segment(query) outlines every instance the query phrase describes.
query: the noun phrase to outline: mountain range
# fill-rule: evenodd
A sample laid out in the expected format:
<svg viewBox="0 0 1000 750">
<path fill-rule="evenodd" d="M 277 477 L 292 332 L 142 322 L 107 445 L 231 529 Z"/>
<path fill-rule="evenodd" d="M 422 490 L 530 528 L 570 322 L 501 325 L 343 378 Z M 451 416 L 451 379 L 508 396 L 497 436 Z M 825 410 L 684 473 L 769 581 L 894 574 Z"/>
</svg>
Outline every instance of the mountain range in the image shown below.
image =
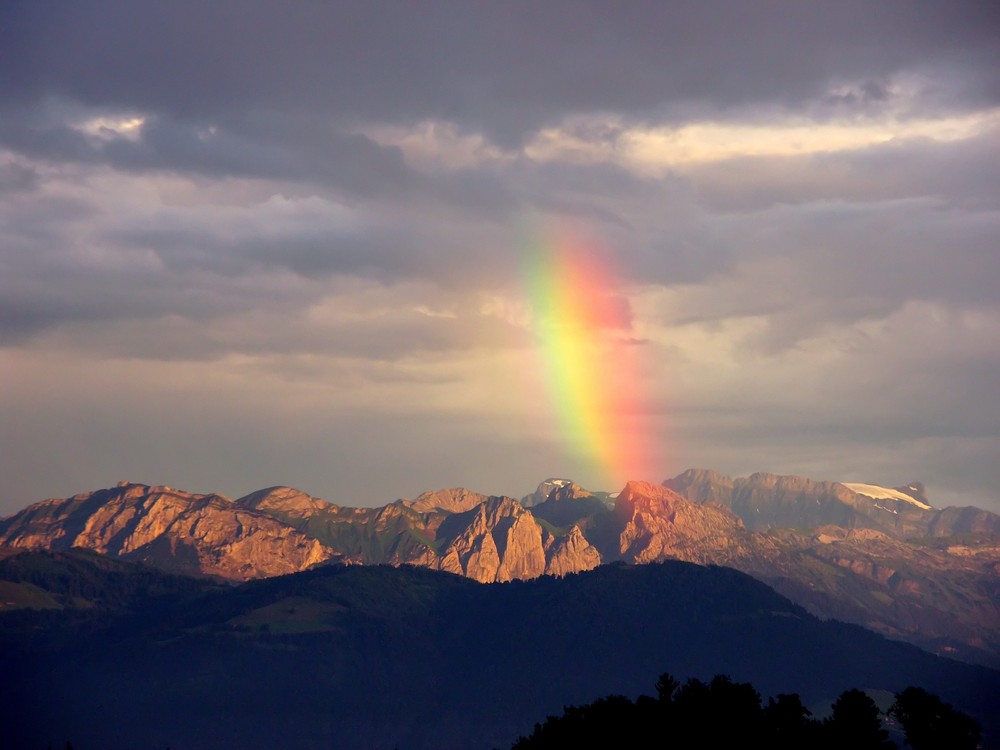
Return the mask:
<svg viewBox="0 0 1000 750">
<path fill-rule="evenodd" d="M 484 583 L 562 576 L 615 562 L 642 564 L 672 559 L 737 569 L 763 581 L 816 615 L 856 623 L 935 652 L 996 667 L 1000 661 L 1000 516 L 977 508 L 933 508 L 919 482 L 893 488 L 762 474 L 734 479 L 710 470 L 689 470 L 659 485 L 630 481 L 618 494 L 591 492 L 565 479 L 549 479 L 522 500 L 485 495 L 463 488 L 438 490 L 373 508 L 341 507 L 285 486 L 260 490 L 233 501 L 216 494 L 198 495 L 166 487 L 121 482 L 117 487 L 38 503 L 0 522 L 0 549 L 86 550 L 148 564 L 167 572 L 233 582 L 278 576 L 325 565 L 411 565 L 457 574 Z M 16 596 L 7 598 L 7 609 L 20 605 Z"/>
<path fill-rule="evenodd" d="M 5 748 L 62 747 L 68 741 L 81 750 L 131 750 L 142 747 L 330 750 L 335 747 L 409 750 L 508 747 L 546 716 L 611 693 L 633 697 L 650 690 L 658 675 L 668 671 L 682 680 L 724 674 L 752 684 L 766 695 L 796 693 L 819 716 L 842 691 L 859 686 L 885 702 L 908 685 L 920 686 L 984 723 L 985 748 L 997 748 L 1000 672 L 937 656 L 854 625 L 818 619 L 759 581 L 732 569 L 671 560 L 645 565 L 607 564 L 579 573 L 481 585 L 466 577 L 410 566 L 322 565 L 303 572 L 234 584 L 176 576 L 139 564 L 75 548 L 59 552 L 21 550 L 0 560 L 4 597 L 31 591 L 37 606 L 0 613 L 0 716 Z"/>
</svg>

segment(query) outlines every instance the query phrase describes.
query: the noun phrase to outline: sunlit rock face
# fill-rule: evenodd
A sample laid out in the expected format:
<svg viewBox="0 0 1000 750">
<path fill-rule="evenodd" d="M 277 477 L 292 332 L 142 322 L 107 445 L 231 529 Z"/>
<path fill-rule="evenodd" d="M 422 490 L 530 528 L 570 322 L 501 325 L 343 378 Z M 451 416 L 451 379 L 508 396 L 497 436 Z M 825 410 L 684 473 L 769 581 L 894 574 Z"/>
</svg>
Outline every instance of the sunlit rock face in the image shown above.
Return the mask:
<svg viewBox="0 0 1000 750">
<path fill-rule="evenodd" d="M 705 564 L 721 564 L 739 567 L 738 562 L 764 560 L 774 557 L 776 550 L 766 537 L 748 532 L 738 518 L 725 508 L 716 504 L 695 504 L 667 488 L 646 482 L 628 482 L 616 500 L 613 515 L 618 527 L 618 554 L 620 559 L 633 563 L 644 563 L 667 559 L 678 559 Z"/>
<path fill-rule="evenodd" d="M 575 526 L 568 534 L 557 536 L 545 530 L 528 510 L 511 498 L 490 497 L 471 510 L 453 515 L 438 526 L 436 534 L 443 550 L 438 563 L 429 566 L 462 574 L 482 582 L 497 582 L 534 578 L 544 574 L 559 575 L 593 568 L 600 563 L 600 557 Z"/>
<path fill-rule="evenodd" d="M 0 523 L 0 544 L 16 547 L 53 549 L 84 548 L 113 556 L 139 560 L 173 572 L 234 580 L 243 580 L 293 573 L 337 557 L 325 545 L 264 513 L 238 506 L 220 495 L 197 495 L 165 487 L 123 483 L 115 488 L 77 495 L 69 499 L 43 501 Z"/>
<path fill-rule="evenodd" d="M 293 573 L 327 561 L 366 563 L 411 564 L 452 572 L 486 583 L 538 577 L 545 574 L 560 575 L 590 569 L 600 564 L 600 556 L 577 527 L 558 534 L 543 529 L 530 512 L 513 499 L 487 496 L 461 488 L 425 493 L 413 501 L 401 501 L 378 508 L 343 508 L 288 487 L 271 487 L 233 501 L 218 495 L 197 495 L 164 487 L 124 484 L 115 488 L 39 503 L 0 523 L 0 545 L 19 548 L 60 549 L 79 547 L 118 557 L 141 560 L 169 571 L 238 581 Z"/>
<path fill-rule="evenodd" d="M 329 562 L 421 566 L 489 583 L 573 574 L 611 562 L 642 564 L 671 559 L 736 568 L 766 582 L 817 615 L 854 622 L 937 651 L 993 665 L 1000 664 L 1000 606 L 995 592 L 1000 560 L 996 515 L 977 509 L 932 509 L 918 483 L 895 489 L 759 474 L 735 481 L 716 472 L 691 470 L 667 482 L 679 490 L 646 482 L 628 482 L 619 494 L 592 493 L 568 480 L 543 481 L 531 508 L 509 497 L 492 497 L 461 488 L 438 490 L 376 508 L 344 508 L 285 486 L 263 489 L 233 502 L 219 495 L 196 495 L 167 488 L 125 483 L 114 488 L 36 504 L 0 523 L 0 547 L 59 549 L 81 546 L 111 556 L 142 560 L 168 571 L 235 581 L 286 574 Z M 742 521 L 737 510 L 769 519 L 755 531 Z M 915 526 L 927 533 L 915 540 L 904 533 Z M 905 516 L 909 521 L 881 523 L 882 516 Z M 834 515 L 844 523 L 815 523 Z"/>
<path fill-rule="evenodd" d="M 452 513 L 468 511 L 478 506 L 488 499 L 488 496 L 461 487 L 425 492 L 412 501 L 404 501 L 409 507 L 418 512 L 428 512 L 438 510 L 446 511 Z"/>
<path fill-rule="evenodd" d="M 254 492 L 239 499 L 236 504 L 240 507 L 250 509 L 285 513 L 290 515 L 309 516 L 317 512 L 334 506 L 330 503 L 312 496 L 293 488 L 285 486 L 275 486 Z"/>
<path fill-rule="evenodd" d="M 551 534 L 545 533 L 546 575 L 560 576 L 595 568 L 601 563 L 601 556 L 595 547 L 587 540 L 578 526 L 574 525 L 566 535 L 558 537 Z"/>
</svg>

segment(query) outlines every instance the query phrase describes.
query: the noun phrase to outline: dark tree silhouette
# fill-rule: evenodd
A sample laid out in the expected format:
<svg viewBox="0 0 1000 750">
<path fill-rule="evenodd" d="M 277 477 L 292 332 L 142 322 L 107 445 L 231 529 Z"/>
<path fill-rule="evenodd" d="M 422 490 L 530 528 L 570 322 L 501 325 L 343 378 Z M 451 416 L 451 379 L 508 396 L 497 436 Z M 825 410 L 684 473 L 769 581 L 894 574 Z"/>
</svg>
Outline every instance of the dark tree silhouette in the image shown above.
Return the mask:
<svg viewBox="0 0 1000 750">
<path fill-rule="evenodd" d="M 587 705 L 565 707 L 562 716 L 549 716 L 543 724 L 536 723 L 532 735 L 518 739 L 512 750 L 533 750 L 556 748 L 650 747 L 671 750 L 710 750 L 743 747 L 765 747 L 771 750 L 892 750 L 897 746 L 890 740 L 877 705 L 869 696 L 856 688 L 843 692 L 832 706 L 832 715 L 823 722 L 814 719 L 797 694 L 780 694 L 762 706 L 760 694 L 749 683 L 735 683 L 728 676 L 718 675 L 708 682 L 692 678 L 682 685 L 670 673 L 663 673 L 654 685 L 658 697 L 640 696 L 635 702 L 616 694 Z M 913 750 L 975 750 L 980 736 L 976 722 L 920 688 L 909 688 L 898 694 L 889 714 L 899 721 Z"/>
<path fill-rule="evenodd" d="M 972 718 L 954 709 L 939 698 L 918 687 L 909 687 L 895 695 L 896 701 L 889 710 L 889 715 L 898 720 L 904 731 L 907 744 L 914 750 L 934 750 L 947 747 L 951 750 L 976 750 L 981 737 L 980 728 Z"/>
<path fill-rule="evenodd" d="M 764 736 L 769 739 L 770 747 L 776 750 L 799 750 L 800 748 L 815 747 L 821 743 L 822 724 L 811 717 L 811 712 L 803 705 L 800 697 L 796 694 L 779 694 L 776 698 L 768 698 L 768 704 L 763 711 Z"/>
<path fill-rule="evenodd" d="M 878 707 L 872 699 L 861 690 L 853 689 L 843 692 L 832 707 L 832 716 L 825 721 L 827 738 L 834 748 L 850 748 L 854 750 L 891 750 L 896 746 L 888 739 L 888 732 L 883 728 Z"/>
<path fill-rule="evenodd" d="M 669 673 L 663 673 L 656 682 L 655 687 L 657 694 L 659 700 L 668 703 L 672 702 L 674 694 L 677 691 L 681 684 L 674 676 Z"/>
<path fill-rule="evenodd" d="M 747 744 L 754 744 L 760 737 L 763 719 L 760 694 L 748 683 L 734 683 L 728 676 L 718 675 L 707 684 L 697 680 L 691 680 L 678 691 L 674 699 L 675 715 L 675 725 L 683 727 L 682 735 L 692 744 L 701 742 L 707 747 L 730 747 Z"/>
<path fill-rule="evenodd" d="M 609 696 L 584 706 L 567 706 L 561 717 L 549 716 L 542 725 L 536 723 L 532 735 L 527 738 L 522 738 L 513 746 L 518 750 L 533 750 L 537 748 L 573 747 L 586 748 L 592 747 L 639 746 L 642 740 L 641 734 L 643 726 L 635 720 L 636 704 L 622 696 Z"/>
</svg>

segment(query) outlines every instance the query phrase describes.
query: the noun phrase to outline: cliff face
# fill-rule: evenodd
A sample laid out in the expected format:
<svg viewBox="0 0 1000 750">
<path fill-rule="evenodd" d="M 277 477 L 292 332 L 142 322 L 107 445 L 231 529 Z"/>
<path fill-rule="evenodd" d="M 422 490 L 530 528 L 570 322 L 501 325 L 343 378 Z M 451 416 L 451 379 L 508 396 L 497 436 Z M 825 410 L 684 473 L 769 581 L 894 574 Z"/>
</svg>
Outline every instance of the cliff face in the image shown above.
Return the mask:
<svg viewBox="0 0 1000 750">
<path fill-rule="evenodd" d="M 662 483 L 693 502 L 716 501 L 731 509 L 750 530 L 765 530 L 775 527 L 808 528 L 826 524 L 834 524 L 849 527 L 859 524 L 859 515 L 852 504 L 854 494 L 844 486 L 833 482 L 819 482 L 802 477 L 758 473 L 748 477 L 734 479 L 709 470 L 689 470 Z"/>
<path fill-rule="evenodd" d="M 518 579 L 531 579 L 545 574 L 560 575 L 593 568 L 600 562 L 600 556 L 577 529 L 565 535 L 556 536 L 544 530 L 530 511 L 511 498 L 490 497 L 471 510 L 444 518 L 434 533 L 435 542 L 442 551 L 437 561 L 424 559 L 429 566 L 461 574 L 482 582 L 500 582 Z"/>
<path fill-rule="evenodd" d="M 936 512 L 929 521 L 926 528 L 926 536 L 933 537 L 947 537 L 960 534 L 983 535 L 1000 535 L 1000 516 L 985 510 L 973 507 L 948 507 Z"/>
<path fill-rule="evenodd" d="M 545 531 L 532 513 L 512 498 L 490 497 L 461 487 L 424 493 L 414 500 L 401 500 L 379 508 L 346 508 L 318 501 L 288 488 L 273 488 L 240 499 L 236 505 L 249 506 L 269 514 L 314 537 L 349 560 L 369 564 L 412 564 L 462 575 L 484 583 L 533 578 L 545 574 L 560 575 L 594 568 L 601 558 L 579 530 Z"/>
<path fill-rule="evenodd" d="M 671 558 L 706 564 L 726 564 L 747 555 L 754 556 L 764 554 L 762 540 L 747 532 L 740 520 L 721 506 L 706 504 L 696 505 L 667 488 L 644 482 L 628 482 L 616 501 L 613 515 L 620 526 L 618 534 L 618 554 L 627 562 L 644 563 Z"/>
<path fill-rule="evenodd" d="M 264 513 L 239 507 L 220 495 L 196 495 L 167 488 L 123 483 L 116 488 L 40 503 L 0 523 L 0 544 L 23 548 L 50 549 L 85 548 L 116 557 L 140 560 L 172 572 L 239 580 L 292 573 L 335 558 L 335 553 L 323 544 Z"/>
<path fill-rule="evenodd" d="M 601 556 L 597 549 L 588 541 L 579 527 L 574 525 L 566 535 L 557 537 L 546 532 L 544 539 L 547 575 L 561 576 L 595 568 L 602 563 Z"/>
</svg>

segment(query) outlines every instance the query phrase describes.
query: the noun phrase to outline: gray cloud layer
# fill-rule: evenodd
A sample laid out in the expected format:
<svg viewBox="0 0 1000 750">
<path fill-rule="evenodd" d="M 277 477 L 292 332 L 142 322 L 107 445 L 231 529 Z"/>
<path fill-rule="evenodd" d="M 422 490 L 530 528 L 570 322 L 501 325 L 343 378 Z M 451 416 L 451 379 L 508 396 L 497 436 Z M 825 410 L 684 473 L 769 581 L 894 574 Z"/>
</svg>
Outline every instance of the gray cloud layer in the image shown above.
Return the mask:
<svg viewBox="0 0 1000 750">
<path fill-rule="evenodd" d="M 658 480 L 693 463 L 738 472 L 770 470 L 890 484 L 921 478 L 939 502 L 973 502 L 1000 510 L 996 386 L 1000 333 L 1000 171 L 1000 11 L 995 3 L 370 3 L 71 3 L 14 2 L 0 24 L 0 333 L 2 438 L 0 511 L 127 478 L 236 493 L 283 481 L 341 502 L 379 503 L 446 483 L 520 495 L 545 475 L 566 473 L 597 486 L 623 479 L 573 457 L 543 394 L 526 385 L 538 370 L 524 257 L 557 227 L 571 226 L 607 250 L 644 367 L 645 417 L 658 462 L 646 478 Z"/>
<path fill-rule="evenodd" d="M 939 106 L 993 102 L 998 94 L 996 32 L 1000 15 L 992 2 L 873 5 L 867 2 L 811 3 L 703 3 L 689 2 L 617 4 L 604 2 L 443 2 L 405 8 L 388 2 L 302 3 L 282 10 L 267 2 L 213 3 L 182 2 L 146 7 L 129 2 L 72 3 L 17 2 L 9 13 L 3 39 L 8 61 L 2 91 L 6 98 L 24 101 L 56 92 L 96 106 L 140 107 L 187 118 L 217 115 L 221 109 L 245 113 L 261 109 L 330 114 L 340 120 L 407 122 L 427 118 L 448 120 L 511 139 L 566 111 L 608 110 L 642 114 L 694 103 L 718 109 L 773 103 L 796 107 L 812 100 L 831 78 L 865 81 L 866 104 L 881 100 L 879 82 L 899 69 L 945 66 L 956 74 L 948 92 L 927 92 Z"/>
</svg>

